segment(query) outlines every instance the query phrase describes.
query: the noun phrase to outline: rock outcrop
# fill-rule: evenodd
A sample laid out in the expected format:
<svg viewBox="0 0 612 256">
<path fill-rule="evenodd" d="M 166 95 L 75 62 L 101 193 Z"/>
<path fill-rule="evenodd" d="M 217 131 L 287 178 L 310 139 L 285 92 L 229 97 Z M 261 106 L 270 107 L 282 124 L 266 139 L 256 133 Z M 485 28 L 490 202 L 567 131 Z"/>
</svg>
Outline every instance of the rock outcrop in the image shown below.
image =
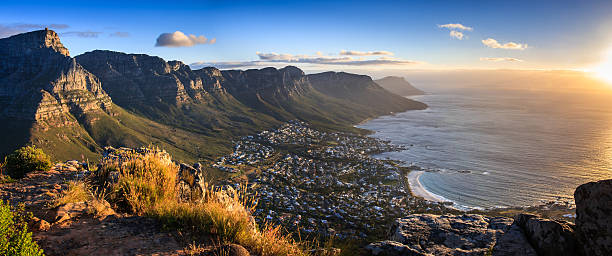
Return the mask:
<svg viewBox="0 0 612 256">
<path fill-rule="evenodd" d="M 583 255 L 588 256 L 595 255 L 600 256 L 612 254 L 612 179 L 580 185 L 575 191 L 576 211 L 577 218 L 575 224 L 560 220 L 551 220 L 528 214 L 518 214 L 513 220 L 506 218 L 494 218 L 478 215 L 446 216 L 423 214 L 410 215 L 396 220 L 391 229 L 390 240 L 373 243 L 366 247 L 373 255 L 484 255 L 489 252 L 494 256 L 568 256 Z"/>
<path fill-rule="evenodd" d="M 389 241 L 370 244 L 367 248 L 373 255 L 484 255 L 504 232 L 509 229 L 512 220 L 508 218 L 496 217 L 490 217 L 472 214 L 458 216 L 448 215 L 415 214 L 396 220 L 391 228 Z"/>
<path fill-rule="evenodd" d="M 178 184 L 179 197 L 182 201 L 189 202 L 195 202 L 203 200 L 205 195 L 206 187 L 207 185 L 204 180 L 204 172 L 201 164 L 197 163 L 192 166 L 181 162 L 178 175 L 179 179 Z"/>
<path fill-rule="evenodd" d="M 597 182 L 592 182 L 584 184 L 578 187 L 574 194 L 576 205 L 576 230 L 577 237 L 582 246 L 585 255 L 593 255 L 597 256 L 612 255 L 612 180 L 604 180 Z"/>
<path fill-rule="evenodd" d="M 574 195 L 576 204 L 576 224 L 561 221 L 544 219 L 531 215 L 519 214 L 516 218 L 511 228 L 520 232 L 509 232 L 501 238 L 493 251 L 493 255 L 503 256 L 508 255 L 521 255 L 526 251 L 531 251 L 530 247 L 539 255 L 561 255 L 596 255 L 600 256 L 607 255 L 612 255 L 612 180 L 604 180 L 597 182 L 592 182 L 579 186 L 576 190 Z M 519 241 L 526 240 L 528 243 Z"/>
<path fill-rule="evenodd" d="M 0 39 L 0 117 L 22 120 L 29 120 L 44 121 L 56 118 L 60 118 L 67 114 L 71 114 L 77 117 L 84 113 L 96 111 L 110 111 L 111 105 L 111 99 L 104 91 L 98 79 L 86 70 L 69 56 L 69 52 L 62 44 L 57 34 L 51 30 L 40 30 Z"/>
<path fill-rule="evenodd" d="M 505 255 L 537 256 L 537 253 L 533 247 L 532 247 L 524 233 L 523 229 L 518 225 L 512 225 L 508 231 L 504 235 L 500 237 L 493 249 L 492 255 L 502 256 Z"/>
<path fill-rule="evenodd" d="M 493 255 L 504 256 L 517 255 L 564 256 L 573 256 L 579 253 L 578 245 L 574 233 L 574 225 L 571 223 L 540 218 L 534 215 L 522 214 L 518 214 L 515 218 L 510 231 L 505 234 L 496 245 L 493 250 Z"/>
</svg>

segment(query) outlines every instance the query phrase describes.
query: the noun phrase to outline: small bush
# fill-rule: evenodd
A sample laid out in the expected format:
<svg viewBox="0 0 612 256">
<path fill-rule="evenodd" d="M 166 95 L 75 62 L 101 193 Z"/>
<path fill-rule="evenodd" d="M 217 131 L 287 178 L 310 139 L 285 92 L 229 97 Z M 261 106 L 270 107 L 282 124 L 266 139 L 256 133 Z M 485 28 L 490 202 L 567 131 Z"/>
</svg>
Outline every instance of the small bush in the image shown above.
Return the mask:
<svg viewBox="0 0 612 256">
<path fill-rule="evenodd" d="M 23 255 L 32 256 L 43 255 L 43 251 L 39 247 L 36 242 L 32 240 L 32 235 L 30 231 L 29 233 L 27 223 L 31 217 L 31 214 L 25 214 L 23 205 L 14 210 L 8 203 L 6 203 L 0 199 L 0 255 Z"/>
<path fill-rule="evenodd" d="M 6 169 L 8 175 L 14 178 L 22 178 L 26 173 L 34 171 L 48 171 L 52 166 L 50 158 L 40 149 L 33 146 L 26 146 L 16 150 L 12 153 L 6 157 L 4 169 Z"/>
</svg>

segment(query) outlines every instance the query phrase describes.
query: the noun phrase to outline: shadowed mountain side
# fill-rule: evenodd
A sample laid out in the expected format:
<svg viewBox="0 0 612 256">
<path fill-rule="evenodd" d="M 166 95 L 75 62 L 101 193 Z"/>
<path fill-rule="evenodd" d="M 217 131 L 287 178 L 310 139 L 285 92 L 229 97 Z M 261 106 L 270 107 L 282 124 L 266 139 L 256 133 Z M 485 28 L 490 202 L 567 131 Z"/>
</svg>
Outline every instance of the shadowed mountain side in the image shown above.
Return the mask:
<svg viewBox="0 0 612 256">
<path fill-rule="evenodd" d="M 32 143 L 42 148 L 56 160 L 74 159 L 82 156 L 94 160 L 104 146 L 120 147 L 161 146 L 183 162 L 216 158 L 230 150 L 232 139 L 275 127 L 283 122 L 296 119 L 308 122 L 322 129 L 363 132 L 352 125 L 365 119 L 396 112 L 426 108 L 424 104 L 400 97 L 386 91 L 366 76 L 329 72 L 307 76 L 297 67 L 221 71 L 212 67 L 195 70 L 179 61 L 167 61 L 155 56 L 96 50 L 71 58 L 55 32 L 50 30 L 41 30 L 0 39 L 0 118 L 12 124 L 3 128 L 7 137 L 0 153 L 5 154 L 24 144 Z"/>
<path fill-rule="evenodd" d="M 127 54 L 118 52 L 97 50 L 83 54 L 76 57 L 77 61 L 97 76 L 103 83 L 104 88 L 119 106 L 157 122 L 204 134 L 217 134 L 221 132 L 224 136 L 257 132 L 260 128 L 275 124 L 275 119 L 254 112 L 236 100 L 232 95 L 227 93 L 221 85 L 223 78 L 218 70 L 205 69 L 193 71 L 186 65 L 177 61 L 167 62 L 158 57 L 141 54 Z"/>
<path fill-rule="evenodd" d="M 314 88 L 327 95 L 360 105 L 362 109 L 366 110 L 372 116 L 384 115 L 393 112 L 401 112 L 413 109 L 424 109 L 427 107 L 425 104 L 396 95 L 384 89 L 373 81 L 369 76 L 352 74 L 341 72 L 323 72 L 325 73 L 313 74 L 308 76 Z"/>
<path fill-rule="evenodd" d="M 128 54 L 116 52 L 95 50 L 76 57 L 79 63 L 100 78 L 105 89 L 119 106 L 165 124 L 204 134 L 243 135 L 265 129 L 286 121 L 296 119 L 308 121 L 323 128 L 348 129 L 350 125 L 374 116 L 423 107 L 409 100 L 396 97 L 375 84 L 365 75 L 363 80 L 354 79 L 343 83 L 353 95 L 337 95 L 318 90 L 311 84 L 311 76 L 305 75 L 303 71 L 296 67 L 290 66 L 280 69 L 272 68 L 221 71 L 212 67 L 192 70 L 181 62 L 175 61 L 166 62 L 161 58 L 140 54 Z M 371 101 L 379 102 L 373 107 L 367 104 L 354 104 L 369 96 L 372 93 Z M 366 87 L 360 83 L 369 83 L 375 86 L 365 91 L 361 90 Z M 343 73 L 341 79 L 361 76 Z M 329 77 L 325 76 L 317 80 L 320 84 Z M 391 101 L 382 100 L 384 97 L 393 97 Z M 386 106 L 381 109 L 374 109 L 378 106 Z"/>
</svg>

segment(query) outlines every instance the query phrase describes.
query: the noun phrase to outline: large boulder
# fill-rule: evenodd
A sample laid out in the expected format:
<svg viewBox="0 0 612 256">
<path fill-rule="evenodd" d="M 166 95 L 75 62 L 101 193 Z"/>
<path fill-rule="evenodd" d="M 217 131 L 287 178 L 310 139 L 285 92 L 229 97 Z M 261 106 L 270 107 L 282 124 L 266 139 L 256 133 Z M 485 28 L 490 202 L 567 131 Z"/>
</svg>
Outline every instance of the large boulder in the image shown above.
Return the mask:
<svg viewBox="0 0 612 256">
<path fill-rule="evenodd" d="M 512 255 L 536 255 L 534 252 L 541 256 L 572 256 L 578 253 L 578 247 L 574 232 L 574 225 L 563 221 L 559 221 L 540 218 L 534 215 L 520 214 L 516 216 L 511 228 L 499 241 L 494 248 L 493 255 L 499 256 Z"/>
<path fill-rule="evenodd" d="M 492 255 L 499 256 L 515 256 L 519 255 L 524 256 L 537 256 L 535 249 L 531 246 L 521 227 L 517 225 L 512 225 L 508 231 L 504 235 L 500 237 L 493 249 Z"/>
<path fill-rule="evenodd" d="M 576 205 L 576 230 L 577 236 L 583 248 L 584 254 L 597 256 L 612 255 L 612 180 L 603 180 L 598 182 L 592 182 L 584 184 L 578 187 L 574 194 Z"/>
<path fill-rule="evenodd" d="M 513 219 L 497 217 L 489 217 L 475 214 L 457 215 L 445 215 L 415 214 L 402 218 L 396 219 L 391 229 L 390 240 L 371 244 L 366 248 L 373 254 L 385 255 L 483 255 L 490 250 L 498 239 L 510 226 Z"/>
</svg>

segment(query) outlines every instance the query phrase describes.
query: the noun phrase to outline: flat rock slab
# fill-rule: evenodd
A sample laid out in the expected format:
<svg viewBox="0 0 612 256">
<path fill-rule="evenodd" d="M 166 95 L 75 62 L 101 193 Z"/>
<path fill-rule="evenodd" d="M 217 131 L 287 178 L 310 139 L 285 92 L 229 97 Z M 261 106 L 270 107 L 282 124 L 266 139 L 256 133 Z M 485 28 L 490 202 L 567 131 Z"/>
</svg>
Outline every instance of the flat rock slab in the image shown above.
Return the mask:
<svg viewBox="0 0 612 256">
<path fill-rule="evenodd" d="M 489 251 L 501 235 L 509 228 L 513 221 L 509 218 L 483 216 L 474 214 L 458 215 L 413 214 L 403 218 L 396 219 L 390 231 L 390 240 L 371 244 L 366 248 L 374 254 L 381 255 L 483 255 Z"/>
</svg>

